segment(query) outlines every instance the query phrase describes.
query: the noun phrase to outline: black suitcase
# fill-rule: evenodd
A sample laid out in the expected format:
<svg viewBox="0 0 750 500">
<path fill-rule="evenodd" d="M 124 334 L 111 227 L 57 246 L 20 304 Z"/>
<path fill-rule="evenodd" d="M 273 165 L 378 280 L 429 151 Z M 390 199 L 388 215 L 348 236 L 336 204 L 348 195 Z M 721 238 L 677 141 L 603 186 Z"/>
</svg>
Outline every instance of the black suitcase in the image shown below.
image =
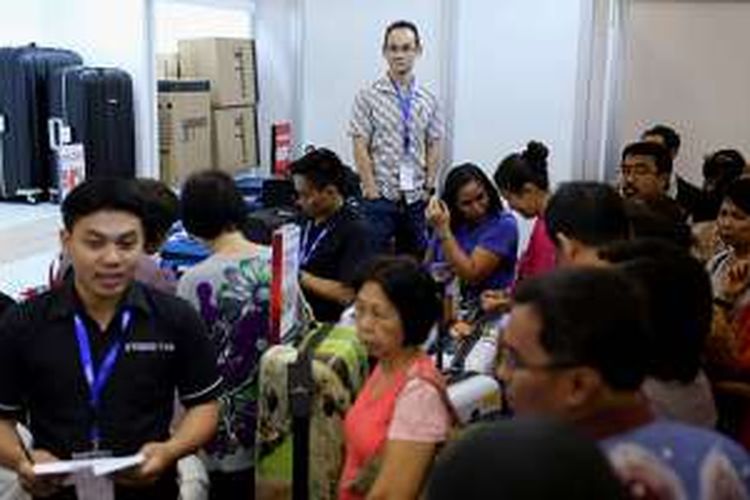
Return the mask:
<svg viewBox="0 0 750 500">
<path fill-rule="evenodd" d="M 5 198 L 24 196 L 30 201 L 36 201 L 40 195 L 45 193 L 50 184 L 48 163 L 50 155 L 47 127 L 48 111 L 48 80 L 59 68 L 82 64 L 82 58 L 74 52 L 60 49 L 37 47 L 33 44 L 25 47 L 9 48 L 0 48 L 0 197 Z"/>
<path fill-rule="evenodd" d="M 53 148 L 66 142 L 83 144 L 85 153 L 86 177 L 135 177 L 135 147 L 133 89 L 131 77 L 126 71 L 114 68 L 72 67 L 59 69 L 50 81 L 50 134 Z M 49 168 L 54 187 L 57 186 L 57 165 L 53 158 Z M 70 127 L 70 138 L 62 133 L 65 127 Z"/>
</svg>

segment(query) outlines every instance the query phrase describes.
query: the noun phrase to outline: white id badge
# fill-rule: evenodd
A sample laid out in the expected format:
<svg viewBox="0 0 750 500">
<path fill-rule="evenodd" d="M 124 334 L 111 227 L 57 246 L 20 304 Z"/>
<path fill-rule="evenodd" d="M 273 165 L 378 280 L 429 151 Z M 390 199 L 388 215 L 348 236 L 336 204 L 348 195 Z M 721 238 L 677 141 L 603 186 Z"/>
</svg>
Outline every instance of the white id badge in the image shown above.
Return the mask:
<svg viewBox="0 0 750 500">
<path fill-rule="evenodd" d="M 78 500 L 115 500 L 114 487 L 114 482 L 109 476 L 95 476 L 92 469 L 87 469 L 74 474 L 72 481 L 75 487 Z"/>
<path fill-rule="evenodd" d="M 415 181 L 415 171 L 414 166 L 402 161 L 399 165 L 399 186 L 400 190 L 405 191 L 412 191 L 416 188 Z"/>
</svg>

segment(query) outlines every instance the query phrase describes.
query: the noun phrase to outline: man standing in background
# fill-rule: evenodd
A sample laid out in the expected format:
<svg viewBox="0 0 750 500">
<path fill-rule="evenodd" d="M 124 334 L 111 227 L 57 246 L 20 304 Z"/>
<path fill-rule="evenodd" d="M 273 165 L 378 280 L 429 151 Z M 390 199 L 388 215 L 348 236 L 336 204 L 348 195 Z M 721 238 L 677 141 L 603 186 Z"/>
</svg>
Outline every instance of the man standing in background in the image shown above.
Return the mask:
<svg viewBox="0 0 750 500">
<path fill-rule="evenodd" d="M 398 253 L 407 253 L 421 257 L 426 247 L 426 228 L 424 214 L 427 197 L 434 192 L 437 168 L 443 136 L 443 121 L 436 97 L 422 86 L 417 84 L 413 71 L 415 62 L 423 51 L 417 26 L 407 21 L 396 21 L 388 26 L 385 32 L 382 50 L 389 67 L 386 75 L 358 93 L 354 102 L 349 134 L 353 137 L 355 162 L 362 181 L 365 213 L 371 226 L 377 251 L 386 252 L 393 249 Z"/>
</svg>

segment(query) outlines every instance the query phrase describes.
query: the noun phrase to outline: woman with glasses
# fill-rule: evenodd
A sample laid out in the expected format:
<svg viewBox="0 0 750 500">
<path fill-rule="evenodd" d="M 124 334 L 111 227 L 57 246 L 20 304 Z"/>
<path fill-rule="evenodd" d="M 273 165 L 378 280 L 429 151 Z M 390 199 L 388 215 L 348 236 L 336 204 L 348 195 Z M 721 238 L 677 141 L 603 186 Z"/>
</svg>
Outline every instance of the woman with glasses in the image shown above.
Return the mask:
<svg viewBox="0 0 750 500">
<path fill-rule="evenodd" d="M 386 498 L 413 499 L 418 497 L 439 444 L 447 439 L 452 417 L 443 380 L 432 361 L 420 348 L 441 312 L 436 283 L 416 262 L 404 257 L 384 257 L 375 261 L 358 286 L 355 304 L 357 330 L 370 355 L 377 360 L 377 365 L 345 418 L 346 458 L 340 486 L 339 499 L 344 500 Z"/>
</svg>

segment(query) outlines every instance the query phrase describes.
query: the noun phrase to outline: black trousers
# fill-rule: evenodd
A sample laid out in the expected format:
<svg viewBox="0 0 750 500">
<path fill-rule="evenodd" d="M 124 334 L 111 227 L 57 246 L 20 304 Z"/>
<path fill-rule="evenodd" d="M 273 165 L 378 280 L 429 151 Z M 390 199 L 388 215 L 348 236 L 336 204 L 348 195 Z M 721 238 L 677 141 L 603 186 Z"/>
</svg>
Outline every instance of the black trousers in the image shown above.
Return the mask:
<svg viewBox="0 0 750 500">
<path fill-rule="evenodd" d="M 255 500 L 255 468 L 244 470 L 230 473 L 220 472 L 209 472 L 210 488 L 209 500 Z"/>
<path fill-rule="evenodd" d="M 115 500 L 177 500 L 179 495 L 178 485 L 176 479 L 176 472 L 173 471 L 162 476 L 154 485 L 143 488 L 124 488 L 120 486 L 115 486 Z M 78 500 L 74 487 L 69 487 L 50 497 L 46 497 L 46 500 Z"/>
</svg>

